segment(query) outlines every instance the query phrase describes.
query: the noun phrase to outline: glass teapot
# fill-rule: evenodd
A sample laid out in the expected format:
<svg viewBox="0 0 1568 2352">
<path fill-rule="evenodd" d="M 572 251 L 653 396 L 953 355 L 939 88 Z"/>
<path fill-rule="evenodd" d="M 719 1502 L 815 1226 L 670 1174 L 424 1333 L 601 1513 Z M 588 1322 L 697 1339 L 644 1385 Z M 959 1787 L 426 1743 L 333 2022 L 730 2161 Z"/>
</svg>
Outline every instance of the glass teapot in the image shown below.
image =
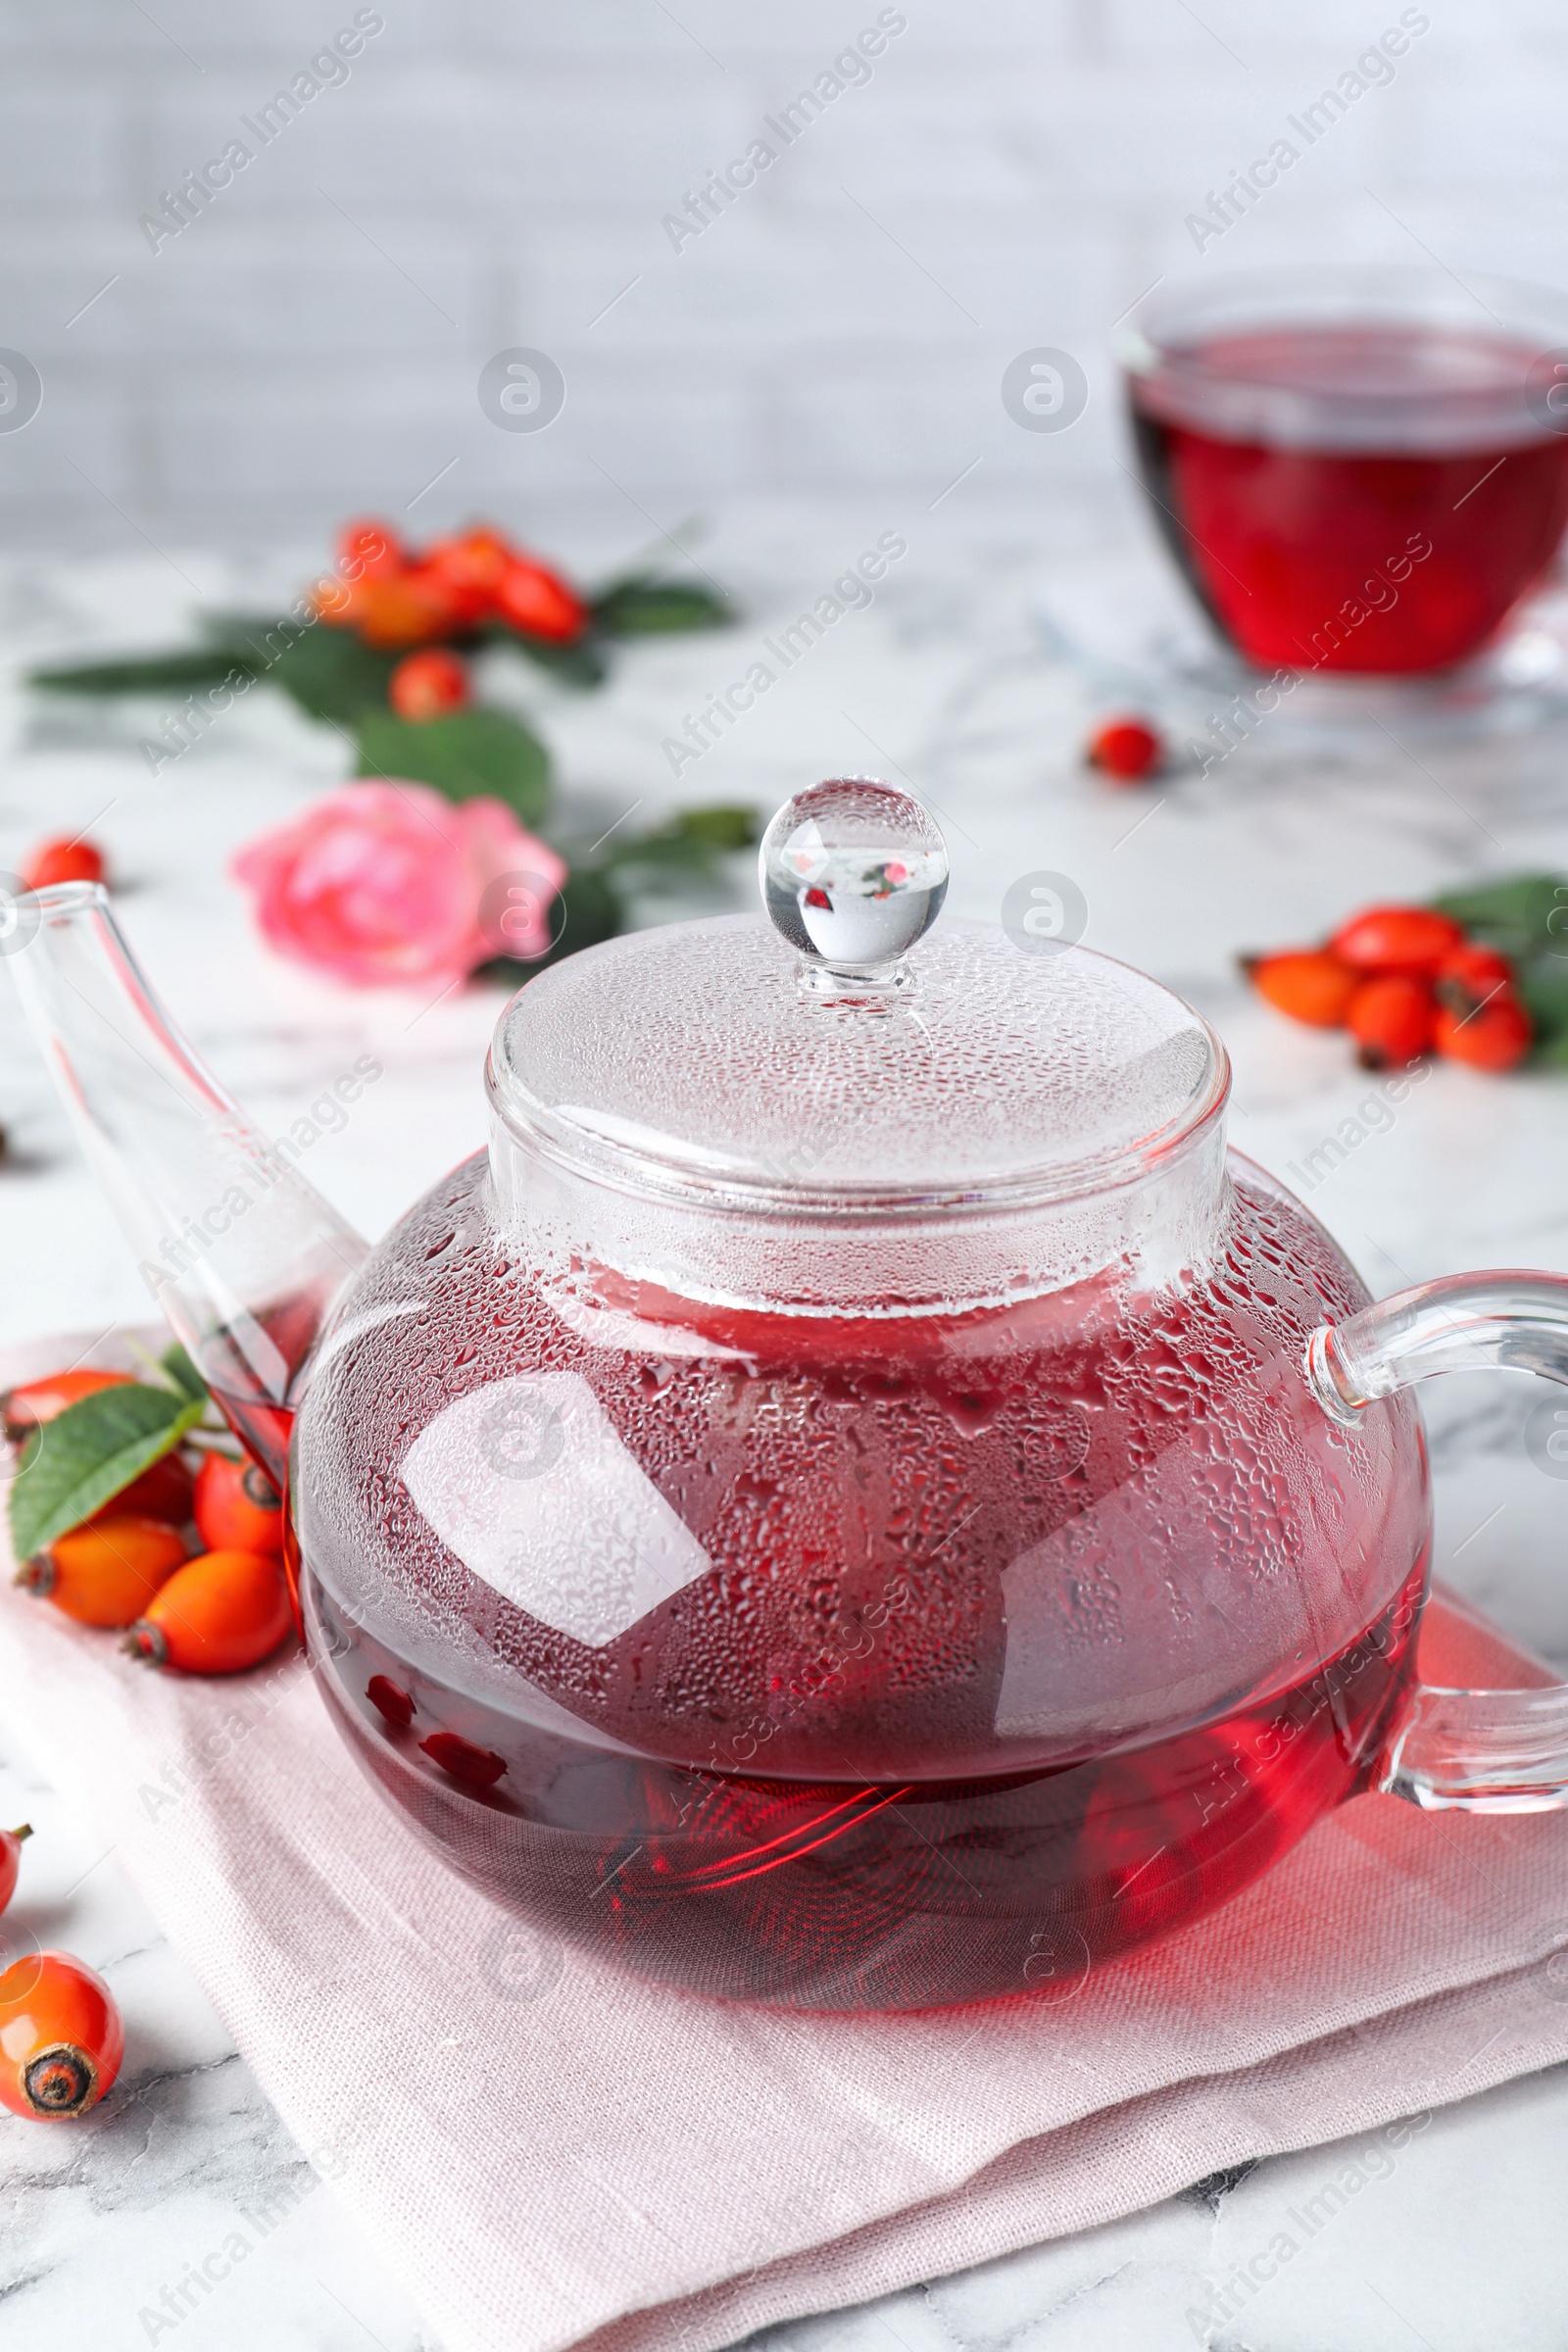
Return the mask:
<svg viewBox="0 0 1568 2352">
<path fill-rule="evenodd" d="M 765 914 L 688 922 L 609 941 L 542 970 L 501 1013 L 485 1071 L 491 1137 L 369 1250 L 224 1094 L 157 1008 L 96 886 L 67 885 L 14 903 L 13 968 L 69 1105 L 160 1302 L 253 1454 L 288 1489 L 291 1574 L 318 1688 L 358 1764 L 457 1869 L 538 1927 L 698 1991 L 809 2008 L 911 2008 L 1072 1984 L 1235 1894 L 1341 1800 L 1379 1788 L 1427 1806 L 1527 1811 L 1568 1802 L 1568 1692 L 1422 1690 L 1412 1668 L 1431 1547 L 1427 1469 L 1411 1382 L 1456 1366 L 1521 1366 L 1568 1382 L 1568 1279 L 1527 1272 L 1458 1276 L 1375 1304 L 1325 1230 L 1270 1176 L 1225 1148 L 1226 1054 L 1193 1009 L 1146 975 L 1072 944 L 1045 885 L 1008 929 L 938 923 L 948 867 L 940 833 L 915 801 L 856 778 L 816 785 L 779 811 L 760 850 Z"/>
</svg>

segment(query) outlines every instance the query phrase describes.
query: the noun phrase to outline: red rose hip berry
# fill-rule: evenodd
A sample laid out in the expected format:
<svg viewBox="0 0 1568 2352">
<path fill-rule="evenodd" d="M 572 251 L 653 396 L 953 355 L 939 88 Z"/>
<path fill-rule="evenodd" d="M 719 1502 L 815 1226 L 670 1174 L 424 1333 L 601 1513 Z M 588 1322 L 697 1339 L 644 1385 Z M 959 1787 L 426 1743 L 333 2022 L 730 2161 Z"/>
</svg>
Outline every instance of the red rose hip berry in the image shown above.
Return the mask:
<svg viewBox="0 0 1568 2352">
<path fill-rule="evenodd" d="M 507 1769 L 504 1758 L 475 1744 L 459 1735 L 448 1732 L 437 1732 L 418 1743 L 421 1750 L 451 1776 L 467 1786 L 477 1788 L 489 1788 L 504 1775 Z"/>
<path fill-rule="evenodd" d="M 572 643 L 584 633 L 590 618 L 588 607 L 560 575 L 533 560 L 518 555 L 507 564 L 495 588 L 495 604 L 498 613 L 515 630 L 553 644 Z"/>
<path fill-rule="evenodd" d="M 1446 956 L 1437 971 L 1434 987 L 1439 1004 L 1462 1018 L 1502 995 L 1513 995 L 1515 972 L 1509 959 L 1494 948 L 1467 943 Z"/>
<path fill-rule="evenodd" d="M 1524 1058 L 1534 1040 L 1534 1027 L 1528 1010 L 1511 995 L 1499 995 L 1469 1014 L 1460 1015 L 1442 1004 L 1437 1008 L 1433 1041 L 1442 1054 L 1476 1068 L 1495 1072 L 1510 1070 Z"/>
<path fill-rule="evenodd" d="M 411 723 L 423 723 L 466 708 L 471 699 L 467 669 L 460 658 L 446 649 L 430 648 L 408 655 L 393 671 L 387 692 L 394 714 Z"/>
<path fill-rule="evenodd" d="M 1462 927 L 1449 916 L 1419 906 L 1383 906 L 1364 909 L 1341 927 L 1328 944 L 1331 953 L 1363 972 L 1431 979 L 1445 959 L 1464 943 Z"/>
<path fill-rule="evenodd" d="M 176 1449 L 164 1455 L 106 1504 L 98 1515 L 135 1513 L 178 1528 L 192 1516 L 193 1475 L 180 1453 Z"/>
<path fill-rule="evenodd" d="M 391 1729 L 407 1730 L 416 1710 L 413 1696 L 382 1674 L 371 1676 L 367 1686 L 367 1695 Z"/>
<path fill-rule="evenodd" d="M 277 1557 L 283 1549 L 283 1516 L 280 1495 L 263 1471 L 251 1461 L 211 1450 L 206 1453 L 195 1482 L 194 1516 L 203 1544 L 209 1552 L 240 1550 Z"/>
<path fill-rule="evenodd" d="M 500 533 L 482 526 L 432 542 L 425 552 L 425 569 L 444 583 L 471 619 L 493 608 L 505 570 L 517 559 L 517 552 Z"/>
<path fill-rule="evenodd" d="M 1435 1008 L 1429 988 L 1419 980 L 1396 974 L 1377 977 L 1364 981 L 1350 1001 L 1346 1024 L 1359 1045 L 1358 1060 L 1368 1069 L 1400 1068 L 1419 1057 L 1432 1043 Z"/>
<path fill-rule="evenodd" d="M 96 1972 L 65 1952 L 46 1950 L 19 1960 L 0 1975 L 0 2104 L 26 2120 L 64 2120 L 86 2113 L 113 2085 L 123 2057 L 123 2027 L 112 1992 Z"/>
<path fill-rule="evenodd" d="M 0 1911 L 4 1910 L 14 1894 L 18 1876 L 22 1844 L 33 1834 L 30 1825 L 23 1824 L 13 1831 L 0 1831 Z"/>
<path fill-rule="evenodd" d="M 1121 716 L 1102 724 L 1091 737 L 1087 750 L 1087 762 L 1114 781 L 1127 783 L 1147 781 L 1164 764 L 1165 747 L 1159 733 L 1148 722 L 1135 716 Z"/>
<path fill-rule="evenodd" d="M 28 889 L 36 891 L 70 882 L 103 882 L 107 870 L 104 857 L 92 843 L 84 839 L 51 839 L 36 847 L 24 862 L 22 877 Z"/>
<path fill-rule="evenodd" d="M 409 550 L 390 525 L 374 519 L 351 521 L 340 530 L 337 540 L 337 555 L 349 578 L 386 579 L 395 577 L 408 567 L 411 560 Z"/>
<path fill-rule="evenodd" d="M 133 1385 L 133 1376 L 124 1372 L 83 1368 L 75 1368 L 20 1385 L 9 1392 L 4 1398 L 4 1423 L 6 1436 L 15 1444 L 85 1396 L 113 1386 Z"/>
</svg>

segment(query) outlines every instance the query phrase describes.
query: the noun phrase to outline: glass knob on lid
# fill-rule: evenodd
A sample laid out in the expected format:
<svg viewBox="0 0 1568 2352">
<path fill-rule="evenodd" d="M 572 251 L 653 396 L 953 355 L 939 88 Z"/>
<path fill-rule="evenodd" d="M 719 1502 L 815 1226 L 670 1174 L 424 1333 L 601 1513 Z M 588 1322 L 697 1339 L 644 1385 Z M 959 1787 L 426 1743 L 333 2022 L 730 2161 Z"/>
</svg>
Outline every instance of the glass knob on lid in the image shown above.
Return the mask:
<svg viewBox="0 0 1568 2352">
<path fill-rule="evenodd" d="M 883 783 L 867 778 L 835 778 L 818 783 L 787 802 L 768 825 L 759 852 L 760 881 L 767 913 L 779 932 L 805 958 L 804 978 L 814 987 L 846 980 L 878 989 L 905 987 L 910 976 L 902 959 L 933 924 L 946 897 L 950 862 L 941 831 L 917 800 Z"/>
<path fill-rule="evenodd" d="M 1223 1111 L 1229 1072 L 1222 1046 L 1197 1012 L 1153 980 L 1053 931 L 1048 954 L 1026 928 L 943 916 L 949 863 L 937 826 L 913 799 L 872 780 L 838 778 L 803 789 L 767 826 L 760 857 L 762 909 L 625 933 L 550 965 L 520 991 L 500 1018 L 489 1058 L 493 1180 L 500 1220 L 556 1278 L 642 1286 L 646 1294 L 812 1314 L 900 1315 L 1040 1296 L 1114 1266 L 1148 1283 L 1207 1260 L 1224 1224 Z M 1009 883 L 1035 892 L 1063 878 L 1029 872 Z"/>
</svg>

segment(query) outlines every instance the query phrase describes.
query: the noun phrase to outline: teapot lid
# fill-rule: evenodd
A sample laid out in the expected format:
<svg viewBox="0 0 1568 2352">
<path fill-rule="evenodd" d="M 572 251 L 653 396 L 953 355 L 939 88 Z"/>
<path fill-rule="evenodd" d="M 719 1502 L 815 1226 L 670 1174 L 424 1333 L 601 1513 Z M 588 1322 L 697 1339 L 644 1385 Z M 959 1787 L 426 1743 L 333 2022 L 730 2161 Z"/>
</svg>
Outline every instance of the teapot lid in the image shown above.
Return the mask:
<svg viewBox="0 0 1568 2352">
<path fill-rule="evenodd" d="M 534 977 L 504 1010 L 486 1075 L 496 1115 L 519 1143 L 623 1191 L 790 1215 L 954 1211 L 1064 1200 L 1124 1184 L 1150 1171 L 1223 1106 L 1229 1064 L 1217 1037 L 1189 1005 L 1152 978 L 1077 944 L 1088 910 L 1066 876 L 1025 874 L 1005 894 L 1001 927 L 953 921 L 932 932 L 947 889 L 948 856 L 939 828 L 916 800 L 878 781 L 825 780 L 788 802 L 768 826 L 758 860 L 768 923 L 746 915 L 678 923 L 618 937 L 574 955 Z"/>
</svg>

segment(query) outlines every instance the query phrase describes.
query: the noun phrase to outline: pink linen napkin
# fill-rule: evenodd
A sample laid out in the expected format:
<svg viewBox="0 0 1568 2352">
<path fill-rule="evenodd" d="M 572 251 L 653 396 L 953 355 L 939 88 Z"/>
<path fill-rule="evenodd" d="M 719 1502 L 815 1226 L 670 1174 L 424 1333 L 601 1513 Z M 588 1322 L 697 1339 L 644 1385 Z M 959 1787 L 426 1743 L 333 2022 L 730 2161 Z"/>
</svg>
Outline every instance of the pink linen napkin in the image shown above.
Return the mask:
<svg viewBox="0 0 1568 2352">
<path fill-rule="evenodd" d="M 1385 1797 L 1356 1799 L 1234 1903 L 1171 1940 L 1067 1989 L 922 2016 L 806 2016 L 713 2002 L 645 1984 L 514 1923 L 436 1861 L 358 1775 L 297 1655 L 220 1683 L 151 1674 L 26 1593 L 0 1592 L 0 1707 L 55 1786 L 94 1821 L 193 1970 L 292 2132 L 333 2180 L 450 2352 L 545 2352 L 591 2340 L 597 2352 L 707 2352 L 760 2325 L 870 2296 L 1136 2209 L 1226 2164 L 1365 2130 L 1568 2056 L 1568 1980 L 1551 1957 L 1568 1939 L 1568 1817 L 1424 1815 Z M 1429 1610 L 1421 1657 L 1429 1677 L 1450 1683 L 1550 1680 L 1483 1623 L 1445 1599 Z M 0 1387 L 81 1356 L 81 1344 L 56 1339 L 0 1357 Z"/>
</svg>

